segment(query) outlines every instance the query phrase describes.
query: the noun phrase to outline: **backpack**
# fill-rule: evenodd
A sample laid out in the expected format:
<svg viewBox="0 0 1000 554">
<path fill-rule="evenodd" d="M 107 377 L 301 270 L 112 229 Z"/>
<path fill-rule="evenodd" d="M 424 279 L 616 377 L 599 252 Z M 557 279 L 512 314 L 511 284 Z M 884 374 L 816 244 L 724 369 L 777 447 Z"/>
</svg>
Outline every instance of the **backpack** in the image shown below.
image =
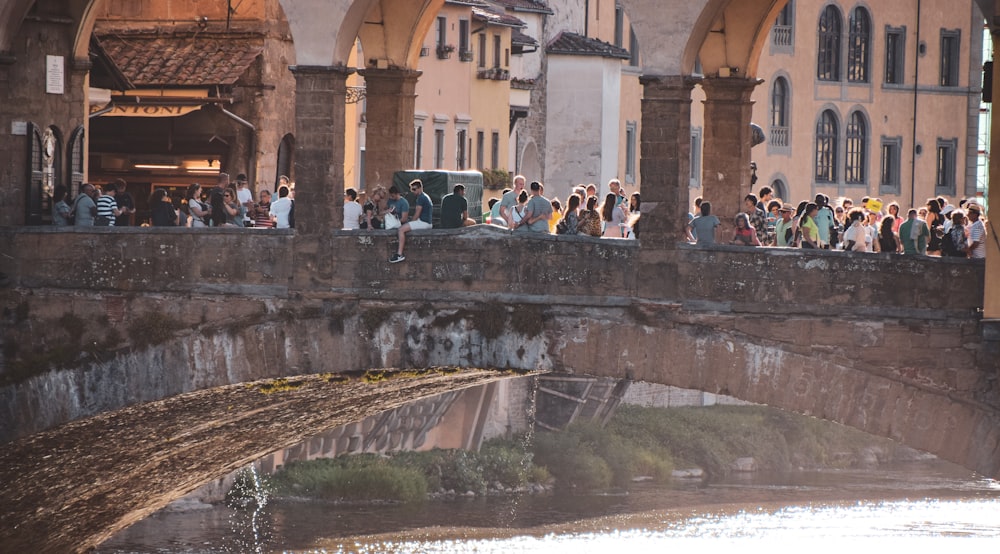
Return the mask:
<svg viewBox="0 0 1000 554">
<path fill-rule="evenodd" d="M 942 240 L 942 252 L 945 256 L 958 257 L 965 257 L 965 240 L 964 229 L 961 227 L 953 227 Z"/>
</svg>

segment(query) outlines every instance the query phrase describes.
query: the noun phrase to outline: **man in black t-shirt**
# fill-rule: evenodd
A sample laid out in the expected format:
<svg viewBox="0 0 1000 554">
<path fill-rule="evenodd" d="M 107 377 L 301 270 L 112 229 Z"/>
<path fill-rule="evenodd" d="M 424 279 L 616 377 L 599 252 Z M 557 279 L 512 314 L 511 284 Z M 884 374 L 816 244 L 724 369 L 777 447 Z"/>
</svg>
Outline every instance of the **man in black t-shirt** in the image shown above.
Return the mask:
<svg viewBox="0 0 1000 554">
<path fill-rule="evenodd" d="M 442 198 L 441 205 L 441 228 L 456 228 L 467 226 L 474 225 L 475 221 L 468 217 L 468 203 L 465 197 L 465 187 L 461 184 L 456 184 L 453 188 L 453 193 L 447 195 Z"/>
</svg>

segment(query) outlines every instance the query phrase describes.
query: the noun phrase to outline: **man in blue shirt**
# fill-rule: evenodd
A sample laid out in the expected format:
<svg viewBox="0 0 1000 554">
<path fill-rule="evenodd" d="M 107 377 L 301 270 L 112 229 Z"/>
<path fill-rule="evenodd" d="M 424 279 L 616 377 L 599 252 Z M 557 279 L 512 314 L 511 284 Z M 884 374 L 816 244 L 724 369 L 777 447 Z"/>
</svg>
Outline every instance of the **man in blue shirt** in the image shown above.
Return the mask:
<svg viewBox="0 0 1000 554">
<path fill-rule="evenodd" d="M 407 223 L 409 216 L 409 203 L 394 184 L 388 189 L 389 197 L 387 201 L 387 211 L 394 214 L 399 219 L 400 223 Z"/>
<path fill-rule="evenodd" d="M 411 191 L 415 196 L 415 212 L 412 220 L 404 224 L 398 229 L 397 234 L 399 245 L 396 254 L 389 259 L 390 263 L 397 263 L 405 260 L 403 253 L 405 242 L 406 233 L 412 230 L 430 229 L 432 226 L 432 218 L 433 206 L 430 198 L 427 194 L 423 192 L 422 181 L 418 179 L 415 179 L 408 184 Z"/>
</svg>

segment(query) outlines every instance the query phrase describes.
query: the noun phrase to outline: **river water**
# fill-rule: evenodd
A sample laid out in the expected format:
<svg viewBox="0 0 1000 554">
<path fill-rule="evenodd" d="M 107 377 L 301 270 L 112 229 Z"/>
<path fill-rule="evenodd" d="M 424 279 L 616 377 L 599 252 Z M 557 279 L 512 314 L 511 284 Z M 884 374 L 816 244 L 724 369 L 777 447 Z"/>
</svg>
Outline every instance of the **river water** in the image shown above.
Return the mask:
<svg viewBox="0 0 1000 554">
<path fill-rule="evenodd" d="M 457 498 L 406 505 L 352 505 L 300 500 L 271 500 L 258 512 L 235 511 L 223 506 L 174 505 L 129 528 L 97 549 L 101 553 L 248 553 L 252 552 L 327 553 L 629 553 L 702 550 L 779 553 L 872 551 L 892 552 L 909 547 L 926 550 L 1000 553 L 1000 483 L 979 478 L 952 464 L 930 461 L 880 470 L 797 472 L 736 477 L 716 483 L 676 483 L 670 486 L 638 484 L 628 493 L 563 497 L 543 495 L 506 498 Z"/>
</svg>

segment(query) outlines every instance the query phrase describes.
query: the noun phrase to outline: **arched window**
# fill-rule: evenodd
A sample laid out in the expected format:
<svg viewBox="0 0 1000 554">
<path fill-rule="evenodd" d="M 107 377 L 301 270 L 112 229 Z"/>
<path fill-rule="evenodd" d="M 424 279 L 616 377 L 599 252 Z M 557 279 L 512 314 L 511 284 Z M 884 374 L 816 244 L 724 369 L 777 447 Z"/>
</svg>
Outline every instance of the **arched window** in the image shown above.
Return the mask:
<svg viewBox="0 0 1000 554">
<path fill-rule="evenodd" d="M 788 107 L 789 98 L 788 81 L 783 77 L 777 77 L 774 81 L 771 93 L 771 111 L 770 128 L 769 132 L 770 136 L 769 144 L 776 147 L 787 147 L 789 144 L 789 132 L 788 123 L 789 105 Z"/>
<path fill-rule="evenodd" d="M 293 135 L 287 134 L 282 139 L 278 147 L 276 165 L 276 173 L 274 181 L 274 191 L 276 194 L 279 178 L 283 175 L 289 177 L 291 181 L 294 181 L 293 168 L 294 170 L 294 155 L 295 145 Z"/>
<path fill-rule="evenodd" d="M 778 15 L 772 28 L 772 42 L 773 46 L 780 48 L 790 49 L 794 42 L 794 0 L 788 0 L 785 6 Z"/>
<path fill-rule="evenodd" d="M 784 200 L 789 198 L 789 194 L 787 186 L 783 179 L 778 178 L 773 180 L 770 185 L 773 193 L 774 198 Z"/>
<path fill-rule="evenodd" d="M 835 182 L 837 178 L 836 172 L 837 154 L 837 147 L 839 132 L 839 126 L 836 114 L 831 110 L 825 110 L 821 115 L 816 128 L 816 169 L 815 178 L 817 182 Z"/>
<path fill-rule="evenodd" d="M 868 11 L 862 7 L 856 7 L 851 13 L 849 24 L 849 42 L 847 76 L 849 82 L 856 82 L 865 83 L 869 82 L 871 31 L 871 21 Z"/>
<path fill-rule="evenodd" d="M 823 11 L 819 20 L 818 33 L 818 40 L 817 79 L 825 81 L 840 81 L 840 58 L 842 18 L 839 9 L 833 5 L 828 5 Z"/>
<path fill-rule="evenodd" d="M 867 151 L 868 133 L 866 121 L 861 111 L 855 111 L 850 115 L 846 129 L 845 182 L 853 184 L 860 184 L 865 182 L 867 170 Z"/>
</svg>

